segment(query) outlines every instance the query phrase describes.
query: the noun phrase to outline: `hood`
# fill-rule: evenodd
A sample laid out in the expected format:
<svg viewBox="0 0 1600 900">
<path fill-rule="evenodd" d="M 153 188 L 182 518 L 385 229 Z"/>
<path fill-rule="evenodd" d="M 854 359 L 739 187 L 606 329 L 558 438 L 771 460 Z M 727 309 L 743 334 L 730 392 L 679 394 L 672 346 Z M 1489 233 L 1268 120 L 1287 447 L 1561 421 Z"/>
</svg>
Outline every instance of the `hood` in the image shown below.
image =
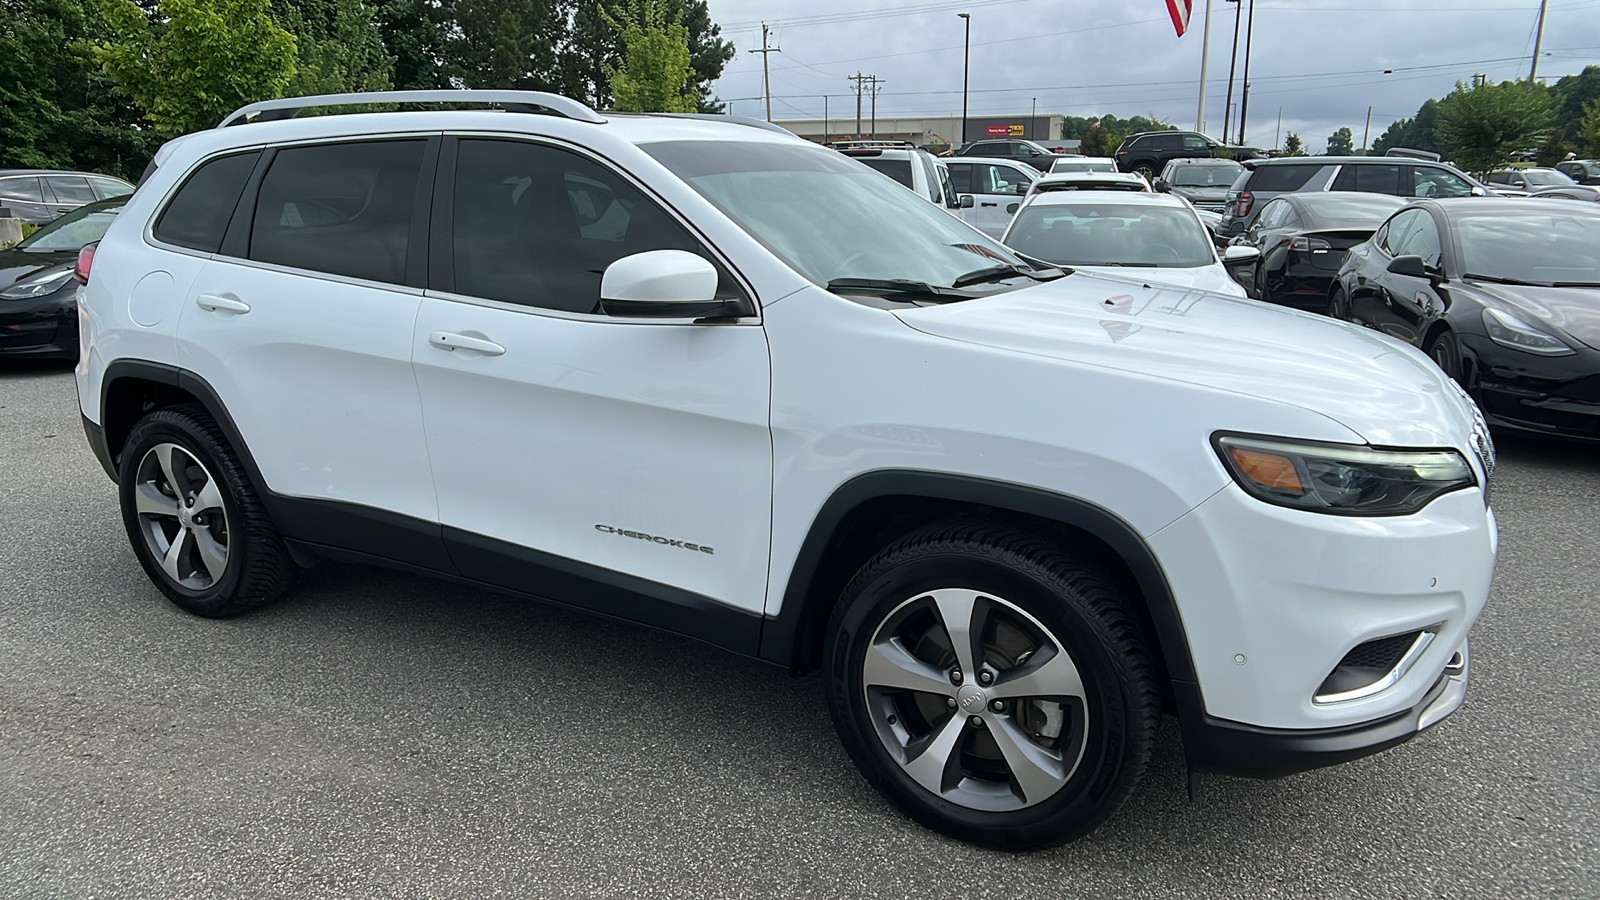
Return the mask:
<svg viewBox="0 0 1600 900">
<path fill-rule="evenodd" d="M 14 250 L 0 251 L 0 291 L 19 280 L 47 267 L 75 261 L 77 257 L 76 251 L 66 252 L 42 252 L 36 253 Z"/>
<path fill-rule="evenodd" d="M 1600 288 L 1562 288 L 1506 285 L 1474 282 L 1475 288 L 1490 297 L 1499 300 L 1514 311 L 1521 311 L 1561 331 L 1591 348 L 1600 349 Z"/>
<path fill-rule="evenodd" d="M 1107 280 L 1125 284 L 1154 287 L 1169 287 L 1184 290 L 1212 292 L 1226 294 L 1240 298 L 1247 296 L 1244 288 L 1229 275 L 1225 267 L 1219 263 L 1206 266 L 1179 268 L 1137 268 L 1119 267 L 1073 266 L 1074 271 L 1091 274 Z"/>
<path fill-rule="evenodd" d="M 1434 364 L 1414 348 L 1369 329 L 1247 299 L 1112 280 L 1081 272 L 1058 280 L 983 299 L 896 312 L 902 321 L 921 332 L 964 342 L 1213 388 L 1301 407 L 1339 422 L 1374 445 L 1466 447 L 1472 424 L 1471 413 Z"/>
</svg>

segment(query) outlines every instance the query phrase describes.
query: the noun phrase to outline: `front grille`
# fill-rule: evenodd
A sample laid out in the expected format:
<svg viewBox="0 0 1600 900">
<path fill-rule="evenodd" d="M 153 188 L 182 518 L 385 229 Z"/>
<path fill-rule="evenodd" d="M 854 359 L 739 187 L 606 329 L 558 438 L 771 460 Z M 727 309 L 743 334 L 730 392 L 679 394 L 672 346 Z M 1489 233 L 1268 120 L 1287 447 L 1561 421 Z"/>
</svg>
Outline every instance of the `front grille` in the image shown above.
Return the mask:
<svg viewBox="0 0 1600 900">
<path fill-rule="evenodd" d="M 1432 640 L 1435 632 L 1423 630 L 1367 641 L 1351 649 L 1331 671 L 1317 690 L 1313 702 L 1320 704 L 1337 703 L 1369 696 L 1386 689 L 1401 679 Z"/>
</svg>

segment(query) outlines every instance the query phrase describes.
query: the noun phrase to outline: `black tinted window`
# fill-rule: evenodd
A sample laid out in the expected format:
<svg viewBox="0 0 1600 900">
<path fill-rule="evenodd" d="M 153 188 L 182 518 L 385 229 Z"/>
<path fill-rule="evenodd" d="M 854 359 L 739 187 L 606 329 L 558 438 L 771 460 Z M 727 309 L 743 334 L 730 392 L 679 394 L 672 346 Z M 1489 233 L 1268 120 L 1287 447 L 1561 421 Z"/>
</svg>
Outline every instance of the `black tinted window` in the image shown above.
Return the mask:
<svg viewBox="0 0 1600 900">
<path fill-rule="evenodd" d="M 163 212 L 154 229 L 155 236 L 166 242 L 206 252 L 217 252 L 235 207 L 260 153 L 251 152 L 210 160 L 197 169 L 181 187 Z"/>
<path fill-rule="evenodd" d="M 1319 164 L 1297 164 L 1295 165 L 1262 165 L 1255 169 L 1248 186 L 1250 191 L 1296 191 L 1302 187 L 1323 167 Z"/>
<path fill-rule="evenodd" d="M 410 140 L 337 144 L 279 150 L 261 184 L 252 227 L 249 257 L 259 261 L 377 281 L 402 283 L 407 247 L 425 141 Z"/>
<path fill-rule="evenodd" d="M 858 160 L 873 169 L 889 177 L 908 188 L 913 188 L 913 178 L 910 159 L 887 159 L 880 157 L 862 157 Z"/>
<path fill-rule="evenodd" d="M 593 313 L 598 310 L 600 281 L 605 268 L 621 257 L 650 250 L 677 249 L 708 256 L 698 242 L 668 214 L 624 179 L 582 156 L 554 148 L 512 141 L 466 140 L 460 143 L 456 169 L 453 226 L 454 288 L 457 293 L 572 312 Z M 897 161 L 909 169 L 909 160 Z"/>
<path fill-rule="evenodd" d="M 47 176 L 44 180 L 55 196 L 56 203 L 80 205 L 92 202 L 97 199 L 92 189 L 85 178 L 77 176 Z"/>
<path fill-rule="evenodd" d="M 972 192 L 972 164 L 957 164 L 951 163 L 949 168 L 952 184 L 956 191 L 966 193 Z"/>
<path fill-rule="evenodd" d="M 1388 165 L 1355 165 L 1355 190 L 1361 192 L 1401 195 L 1400 182 L 1400 167 Z"/>
</svg>

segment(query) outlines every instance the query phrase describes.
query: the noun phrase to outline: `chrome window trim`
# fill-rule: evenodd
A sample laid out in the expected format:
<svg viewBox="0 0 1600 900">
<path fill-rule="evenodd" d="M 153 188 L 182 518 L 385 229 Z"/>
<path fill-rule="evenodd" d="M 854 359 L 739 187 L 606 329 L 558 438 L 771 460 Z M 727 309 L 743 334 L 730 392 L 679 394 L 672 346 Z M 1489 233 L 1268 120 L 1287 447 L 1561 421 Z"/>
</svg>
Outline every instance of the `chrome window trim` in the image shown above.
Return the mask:
<svg viewBox="0 0 1600 900">
<path fill-rule="evenodd" d="M 195 253 L 212 261 L 226 263 L 275 273 L 305 277 L 317 280 L 359 287 L 376 288 L 392 292 L 421 297 L 425 293 L 423 289 L 395 283 L 358 278 L 315 270 L 298 268 L 274 263 L 220 254 L 205 254 Z"/>
<path fill-rule="evenodd" d="M 1382 677 L 1368 685 L 1350 690 L 1331 694 L 1314 694 L 1312 701 L 1314 706 L 1325 706 L 1346 703 L 1371 697 L 1394 686 L 1410 671 L 1437 636 L 1436 625 L 1433 630 L 1422 630 L 1411 646 L 1394 667 Z"/>
<path fill-rule="evenodd" d="M 532 315 L 578 322 L 645 325 L 673 325 L 677 326 L 694 325 L 702 316 L 666 317 L 628 317 L 612 316 L 601 313 L 580 313 L 436 290 L 421 291 L 423 298 L 443 300 L 494 310 Z M 727 321 L 718 321 L 714 327 L 761 326 L 762 320 L 759 308 L 756 314 Z"/>
</svg>

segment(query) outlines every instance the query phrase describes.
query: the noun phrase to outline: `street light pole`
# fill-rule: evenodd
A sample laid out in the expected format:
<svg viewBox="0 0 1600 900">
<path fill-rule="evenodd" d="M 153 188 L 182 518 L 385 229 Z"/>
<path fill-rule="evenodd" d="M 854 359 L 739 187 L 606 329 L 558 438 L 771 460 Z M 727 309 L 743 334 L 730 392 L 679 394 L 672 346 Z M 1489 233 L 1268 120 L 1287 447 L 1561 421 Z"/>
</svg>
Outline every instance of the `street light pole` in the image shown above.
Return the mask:
<svg viewBox="0 0 1600 900">
<path fill-rule="evenodd" d="M 1538 60 L 1541 51 L 1542 35 L 1544 29 L 1548 0 L 1541 0 L 1541 4 L 1537 22 L 1535 39 L 1529 77 L 1530 85 L 1536 81 Z"/>
<path fill-rule="evenodd" d="M 1253 12 L 1254 0 L 1247 0 L 1249 6 L 1247 14 L 1244 65 L 1242 78 L 1243 82 L 1239 124 L 1237 136 L 1237 142 L 1242 146 L 1245 142 L 1245 132 L 1248 109 L 1248 101 L 1250 86 L 1249 72 L 1253 31 Z"/>
<path fill-rule="evenodd" d="M 963 88 L 962 97 L 963 101 L 961 133 L 958 138 L 957 147 L 964 145 L 967 139 L 968 97 L 970 62 L 970 13 L 957 13 L 965 22 L 963 81 Z"/>
<path fill-rule="evenodd" d="M 1240 20 L 1242 16 L 1242 9 L 1241 0 L 1225 0 L 1235 5 L 1235 25 L 1233 33 L 1232 49 L 1230 55 L 1230 66 L 1226 99 L 1225 104 L 1225 115 L 1222 142 L 1227 145 L 1232 123 L 1233 101 L 1233 92 L 1238 51 L 1238 44 Z"/>
<path fill-rule="evenodd" d="M 1211 0 L 1206 0 L 1204 14 L 1205 18 L 1203 29 L 1202 56 L 1198 97 L 1198 109 L 1195 130 L 1204 134 L 1205 128 L 1205 108 L 1209 51 Z"/>
</svg>

